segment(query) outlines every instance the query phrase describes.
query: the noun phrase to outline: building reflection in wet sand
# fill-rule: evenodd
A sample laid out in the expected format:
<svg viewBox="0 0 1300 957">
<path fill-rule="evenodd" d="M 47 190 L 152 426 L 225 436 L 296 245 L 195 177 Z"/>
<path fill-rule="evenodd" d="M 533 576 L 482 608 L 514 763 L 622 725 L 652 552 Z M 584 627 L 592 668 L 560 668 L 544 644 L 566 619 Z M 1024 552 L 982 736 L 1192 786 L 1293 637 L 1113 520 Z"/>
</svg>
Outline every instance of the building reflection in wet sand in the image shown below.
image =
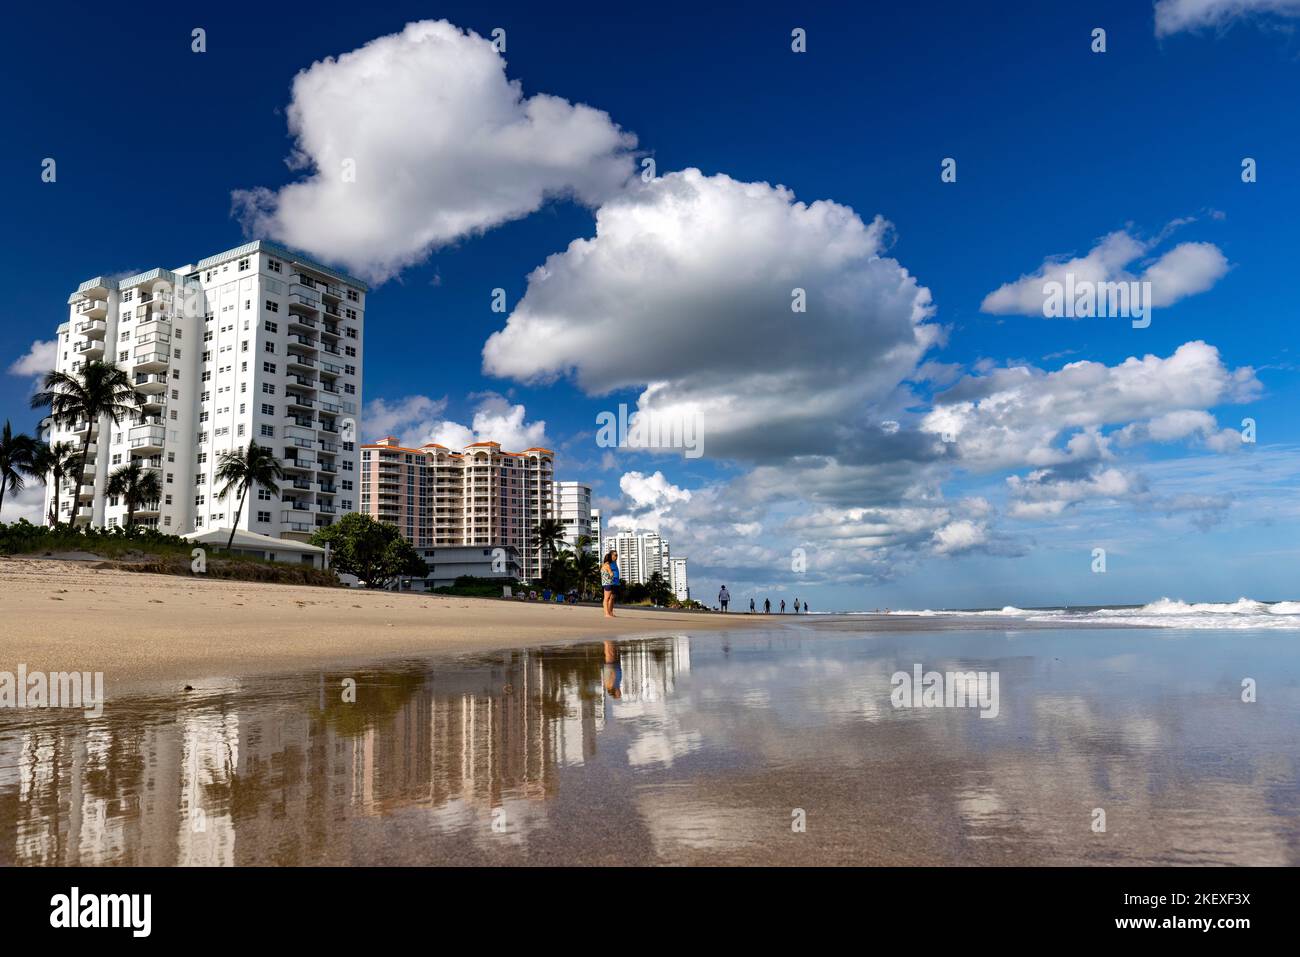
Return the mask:
<svg viewBox="0 0 1300 957">
<path fill-rule="evenodd" d="M 1300 864 L 1300 674 L 1287 640 L 1271 636 L 1062 631 L 799 637 L 788 632 L 599 643 L 389 665 L 367 671 L 253 679 L 164 696 L 110 699 L 99 719 L 52 711 L 0 713 L 0 863 L 153 865 L 511 863 L 865 863 L 870 864 L 1145 863 Z M 995 721 L 970 710 L 895 710 L 890 703 L 890 674 L 919 660 L 938 669 L 991 669 L 1001 673 L 1002 707 Z M 1266 676 L 1267 699 L 1242 705 L 1236 687 L 1241 674 Z M 1107 810 L 1107 832 L 1091 827 L 1098 807 Z M 344 680 L 356 679 L 355 704 L 345 700 Z M 790 826 L 796 808 L 807 818 L 806 831 Z"/>
<path fill-rule="evenodd" d="M 491 832 L 492 809 L 524 806 L 543 801 L 557 788 L 557 769 L 594 758 L 605 722 L 604 649 L 598 645 L 464 658 L 440 667 L 428 662 L 379 671 L 238 682 L 200 689 L 177 702 L 151 697 L 110 703 L 101 719 L 86 722 L 58 712 L 25 712 L 20 726 L 11 714 L 0 727 L 0 864 L 238 865 L 324 862 L 336 859 L 339 825 L 356 815 L 386 815 L 409 805 L 436 809 L 435 823 L 454 829 L 482 817 Z M 689 669 L 689 641 L 684 637 L 620 643 L 622 702 L 657 701 L 672 693 L 678 673 Z M 355 703 L 344 702 L 343 679 L 357 680 Z M 515 830 L 506 814 L 504 834 Z"/>
</svg>

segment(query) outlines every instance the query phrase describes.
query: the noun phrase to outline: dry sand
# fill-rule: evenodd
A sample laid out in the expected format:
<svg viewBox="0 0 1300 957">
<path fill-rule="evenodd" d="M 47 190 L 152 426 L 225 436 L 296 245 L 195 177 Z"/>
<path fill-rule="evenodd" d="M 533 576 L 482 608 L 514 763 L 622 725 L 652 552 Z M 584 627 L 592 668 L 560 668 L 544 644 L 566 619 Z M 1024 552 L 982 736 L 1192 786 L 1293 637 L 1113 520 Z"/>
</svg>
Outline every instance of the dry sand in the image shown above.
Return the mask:
<svg viewBox="0 0 1300 957">
<path fill-rule="evenodd" d="M 109 693 L 131 686 L 221 676 L 263 674 L 300 668 L 608 637 L 657 636 L 699 632 L 743 624 L 743 617 L 619 608 L 616 619 L 606 619 L 600 608 L 246 582 L 138 573 L 97 567 L 93 562 L 0 558 L 0 670 L 14 671 L 21 662 L 30 671 L 103 671 Z"/>
</svg>

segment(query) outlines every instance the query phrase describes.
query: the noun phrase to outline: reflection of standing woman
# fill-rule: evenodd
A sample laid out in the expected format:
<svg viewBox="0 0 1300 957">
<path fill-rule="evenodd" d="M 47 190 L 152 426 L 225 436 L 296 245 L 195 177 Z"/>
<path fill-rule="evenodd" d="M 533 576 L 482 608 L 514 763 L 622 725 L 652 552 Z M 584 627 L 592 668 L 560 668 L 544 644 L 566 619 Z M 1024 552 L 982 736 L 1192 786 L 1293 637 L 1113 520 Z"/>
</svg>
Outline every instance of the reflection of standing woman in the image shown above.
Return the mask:
<svg viewBox="0 0 1300 957">
<path fill-rule="evenodd" d="M 610 550 L 606 555 L 600 568 L 601 582 L 603 593 L 603 605 L 605 617 L 615 617 L 613 609 L 615 597 L 615 590 L 620 584 L 620 575 L 617 560 L 617 554 L 616 550 Z"/>
<path fill-rule="evenodd" d="M 622 673 L 620 657 L 614 642 L 607 639 L 604 643 L 604 656 L 605 662 L 602 668 L 602 684 L 606 693 L 611 697 L 616 699 L 621 698 L 621 687 Z"/>
</svg>

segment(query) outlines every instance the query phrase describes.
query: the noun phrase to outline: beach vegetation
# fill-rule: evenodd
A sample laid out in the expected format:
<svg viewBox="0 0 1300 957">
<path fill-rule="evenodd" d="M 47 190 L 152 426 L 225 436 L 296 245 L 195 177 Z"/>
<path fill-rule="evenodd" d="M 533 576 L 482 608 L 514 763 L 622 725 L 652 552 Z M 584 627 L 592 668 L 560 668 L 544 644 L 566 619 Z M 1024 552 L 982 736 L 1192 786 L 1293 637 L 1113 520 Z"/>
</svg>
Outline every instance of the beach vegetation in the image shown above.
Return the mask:
<svg viewBox="0 0 1300 957">
<path fill-rule="evenodd" d="M 403 576 L 427 577 L 428 566 L 410 542 L 403 537 L 397 526 L 376 520 L 365 514 L 349 513 L 333 524 L 317 531 L 310 540 L 312 544 L 323 547 L 328 545 L 331 551 L 330 565 L 334 571 L 354 575 L 369 588 L 385 588 Z"/>
</svg>

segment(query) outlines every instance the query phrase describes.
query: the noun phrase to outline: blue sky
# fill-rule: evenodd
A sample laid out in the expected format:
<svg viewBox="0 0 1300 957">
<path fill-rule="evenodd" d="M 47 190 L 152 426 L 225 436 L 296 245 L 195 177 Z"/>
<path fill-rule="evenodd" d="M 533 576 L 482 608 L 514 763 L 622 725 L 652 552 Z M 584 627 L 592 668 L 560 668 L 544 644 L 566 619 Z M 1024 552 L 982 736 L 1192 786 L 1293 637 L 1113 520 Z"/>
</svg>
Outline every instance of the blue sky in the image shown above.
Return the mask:
<svg viewBox="0 0 1300 957">
<path fill-rule="evenodd" d="M 1299 459 L 1292 300 L 1282 278 L 1294 271 L 1297 132 L 1286 105 L 1300 101 L 1300 6 L 1287 1 L 1006 5 L 1000 14 L 970 3 L 750 5 L 727 12 L 663 3 L 650 8 L 527 4 L 343 5 L 239 12 L 142 4 L 128 16 L 55 3 L 16 13 L 5 61 L 4 250 L 10 283 L 0 335 L 0 414 L 28 426 L 26 397 L 71 289 L 88 276 L 183 264 L 253 238 L 277 238 L 370 277 L 362 433 L 539 441 L 557 450 L 560 477 L 591 481 L 608 514 L 637 527 L 658 527 L 691 562 L 694 594 L 799 595 L 820 609 L 1294 597 Z M 1014 304 L 1034 295 L 1046 262 L 1156 278 L 1157 306 L 1148 329 L 1121 318 L 1049 319 Z M 643 409 L 697 417 L 705 455 L 597 447 L 595 414 L 641 401 Z M 358 188 L 317 183 L 355 155 Z M 493 29 L 505 29 L 504 73 L 483 49 Z M 808 313 L 790 313 L 790 288 L 807 289 Z M 446 31 L 402 32 L 413 21 L 443 19 Z M 1247 415 L 1256 421 L 1256 443 L 1234 434 Z M 1242 158 L 1257 160 L 1257 182 L 1242 183 Z M 792 29 L 807 30 L 807 53 L 791 51 Z M 57 160 L 57 181 L 41 182 L 43 158 Z M 1093 573 L 1093 548 L 1106 548 L 1107 573 Z M 206 30 L 206 53 L 191 52 L 193 28 Z M 1106 29 L 1106 52 L 1091 52 L 1093 28 Z M 956 159 L 956 182 L 939 178 L 945 157 Z M 645 156 L 655 160 L 656 181 L 638 178 Z M 499 287 L 510 311 L 490 309 Z"/>
</svg>

